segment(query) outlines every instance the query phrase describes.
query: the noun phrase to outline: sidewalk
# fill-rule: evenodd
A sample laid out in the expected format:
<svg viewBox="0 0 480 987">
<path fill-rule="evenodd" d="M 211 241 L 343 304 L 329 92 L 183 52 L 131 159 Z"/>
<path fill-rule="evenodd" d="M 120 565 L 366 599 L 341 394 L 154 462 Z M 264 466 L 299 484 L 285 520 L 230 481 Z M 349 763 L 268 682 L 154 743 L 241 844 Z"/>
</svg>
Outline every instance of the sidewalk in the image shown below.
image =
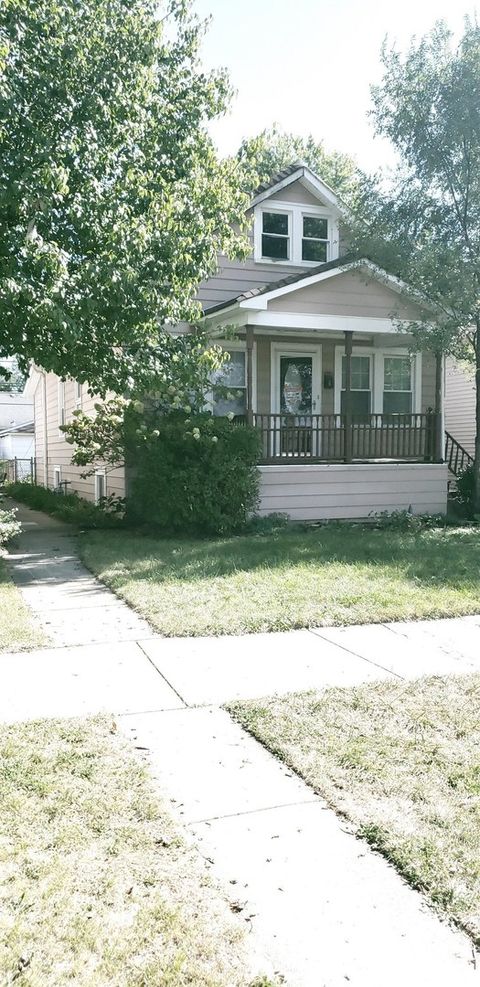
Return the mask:
<svg viewBox="0 0 480 987">
<path fill-rule="evenodd" d="M 210 639 L 163 639 L 153 636 L 143 621 L 92 577 L 76 558 L 74 541 L 67 527 L 21 508 L 26 529 L 19 550 L 11 558 L 12 575 L 57 646 L 30 653 L 0 656 L 0 720 L 79 715 L 107 709 L 116 714 L 121 729 L 141 747 L 159 784 L 227 891 L 233 908 L 247 922 L 258 951 L 291 987 L 376 987 L 433 984 L 444 987 L 480 984 L 480 973 L 474 969 L 472 943 L 442 922 L 386 862 L 350 833 L 346 824 L 312 791 L 217 707 L 227 700 L 333 685 L 348 685 L 380 678 L 399 678 L 480 670 L 480 617 L 441 621 Z"/>
</svg>

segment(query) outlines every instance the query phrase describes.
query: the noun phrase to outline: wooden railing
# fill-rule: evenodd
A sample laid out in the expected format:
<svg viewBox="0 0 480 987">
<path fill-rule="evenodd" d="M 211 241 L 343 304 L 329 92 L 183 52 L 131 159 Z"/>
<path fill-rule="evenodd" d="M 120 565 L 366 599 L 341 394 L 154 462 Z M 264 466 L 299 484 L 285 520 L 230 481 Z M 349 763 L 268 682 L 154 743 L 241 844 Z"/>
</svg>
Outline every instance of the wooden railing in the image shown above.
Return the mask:
<svg viewBox="0 0 480 987">
<path fill-rule="evenodd" d="M 449 470 L 454 476 L 458 476 L 469 466 L 473 464 L 474 460 L 470 454 L 449 432 L 445 432 L 445 460 Z"/>
<path fill-rule="evenodd" d="M 284 462 L 289 459 L 323 462 L 334 462 L 380 460 L 407 461 L 435 461 L 435 414 L 377 414 L 365 416 L 325 415 L 315 415 L 255 414 L 252 420 L 261 433 L 262 444 L 261 463 Z"/>
</svg>

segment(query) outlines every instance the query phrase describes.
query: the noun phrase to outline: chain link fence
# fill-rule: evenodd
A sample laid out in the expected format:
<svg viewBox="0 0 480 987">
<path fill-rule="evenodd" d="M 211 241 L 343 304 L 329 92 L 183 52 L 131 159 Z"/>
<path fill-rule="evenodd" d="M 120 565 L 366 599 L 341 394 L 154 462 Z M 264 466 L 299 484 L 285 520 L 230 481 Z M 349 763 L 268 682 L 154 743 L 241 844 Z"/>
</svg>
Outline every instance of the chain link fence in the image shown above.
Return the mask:
<svg viewBox="0 0 480 987">
<path fill-rule="evenodd" d="M 35 459 L 32 457 L 28 459 L 16 458 L 8 460 L 0 460 L 0 485 L 7 483 L 18 482 L 30 482 L 34 483 L 36 479 L 35 464 Z"/>
</svg>

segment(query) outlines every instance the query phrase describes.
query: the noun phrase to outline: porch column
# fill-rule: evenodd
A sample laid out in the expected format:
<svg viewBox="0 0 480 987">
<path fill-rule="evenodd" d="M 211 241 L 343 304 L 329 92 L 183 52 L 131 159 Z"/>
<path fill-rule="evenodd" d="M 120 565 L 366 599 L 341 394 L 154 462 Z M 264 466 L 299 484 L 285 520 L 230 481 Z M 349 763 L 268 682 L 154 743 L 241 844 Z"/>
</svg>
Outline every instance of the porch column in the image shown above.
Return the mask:
<svg viewBox="0 0 480 987">
<path fill-rule="evenodd" d="M 253 425 L 253 356 L 254 334 L 254 330 L 253 326 L 246 326 L 246 352 L 247 356 L 246 369 L 246 413 L 247 423 Z"/>
<path fill-rule="evenodd" d="M 435 462 L 444 462 L 444 446 L 443 423 L 442 405 L 443 401 L 443 353 L 438 350 L 435 354 L 435 407 L 434 430 L 434 440 L 433 457 Z"/>
<path fill-rule="evenodd" d="M 353 343 L 353 331 L 345 331 L 344 337 L 345 339 L 345 379 L 344 402 L 344 462 L 349 464 L 352 460 L 352 427 L 351 404 L 351 362 Z"/>
</svg>

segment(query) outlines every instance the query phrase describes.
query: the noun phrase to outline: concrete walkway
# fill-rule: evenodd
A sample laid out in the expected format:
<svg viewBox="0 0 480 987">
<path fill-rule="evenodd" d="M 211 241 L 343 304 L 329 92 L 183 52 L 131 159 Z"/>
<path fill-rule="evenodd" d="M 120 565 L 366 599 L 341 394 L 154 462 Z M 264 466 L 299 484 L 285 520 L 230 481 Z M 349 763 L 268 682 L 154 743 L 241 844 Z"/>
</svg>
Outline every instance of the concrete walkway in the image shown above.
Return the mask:
<svg viewBox="0 0 480 987">
<path fill-rule="evenodd" d="M 256 954 L 264 957 L 263 968 L 280 974 L 291 987 L 374 987 L 480 985 L 470 940 L 439 920 L 420 895 L 409 888 L 383 858 L 371 851 L 315 794 L 217 707 L 226 700 L 328 685 L 345 685 L 382 678 L 409 678 L 420 674 L 480 671 L 480 617 L 432 623 L 308 631 L 237 638 L 163 640 L 151 634 L 145 623 L 88 574 L 76 557 L 74 540 L 66 527 L 22 508 L 26 533 L 11 558 L 12 575 L 56 646 L 27 654 L 0 655 L 0 719 L 11 721 L 40 716 L 85 714 L 106 708 L 116 714 L 122 729 L 141 747 L 164 794 L 197 842 L 253 938 Z"/>
<path fill-rule="evenodd" d="M 71 527 L 40 512 L 31 510 L 23 505 L 15 505 L 23 530 L 9 556 L 11 575 L 51 643 L 56 646 L 64 646 L 132 640 L 149 637 L 151 633 L 149 625 L 91 575 L 79 560 L 75 537 Z"/>
</svg>

